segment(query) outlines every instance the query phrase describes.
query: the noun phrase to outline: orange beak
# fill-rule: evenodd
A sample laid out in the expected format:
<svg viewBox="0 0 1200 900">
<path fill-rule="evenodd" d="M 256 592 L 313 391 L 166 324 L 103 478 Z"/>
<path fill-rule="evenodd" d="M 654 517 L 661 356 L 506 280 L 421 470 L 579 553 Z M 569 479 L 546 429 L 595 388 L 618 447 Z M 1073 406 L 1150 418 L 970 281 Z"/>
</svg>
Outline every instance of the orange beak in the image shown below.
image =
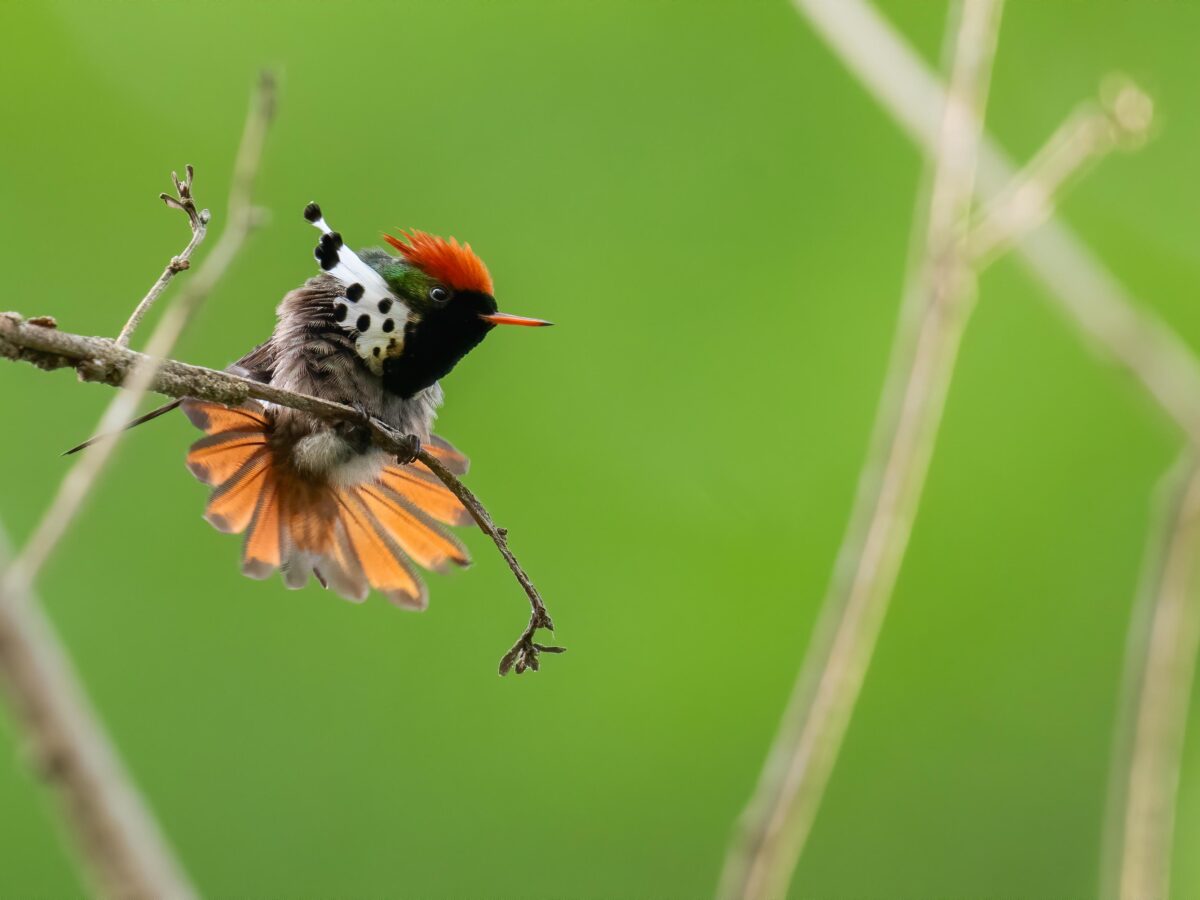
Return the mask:
<svg viewBox="0 0 1200 900">
<path fill-rule="evenodd" d="M 554 323 L 539 319 L 515 315 L 500 313 L 487 315 L 480 315 L 484 320 L 495 325 L 514 325 L 532 327 L 540 327 L 549 326 Z"/>
</svg>

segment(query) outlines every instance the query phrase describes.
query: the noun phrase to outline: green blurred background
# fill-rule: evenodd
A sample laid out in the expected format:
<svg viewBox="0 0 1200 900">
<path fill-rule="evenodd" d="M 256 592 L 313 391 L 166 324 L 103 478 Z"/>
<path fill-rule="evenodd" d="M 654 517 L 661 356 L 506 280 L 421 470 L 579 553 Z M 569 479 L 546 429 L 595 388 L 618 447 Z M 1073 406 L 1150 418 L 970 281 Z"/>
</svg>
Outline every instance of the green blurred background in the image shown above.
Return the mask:
<svg viewBox="0 0 1200 900">
<path fill-rule="evenodd" d="M 266 63 L 281 71 L 282 99 L 257 196 L 273 212 L 180 345 L 178 358 L 221 367 L 269 334 L 278 297 L 314 271 L 302 205 L 317 198 L 352 244 L 373 243 L 381 229 L 409 225 L 470 240 L 491 267 L 503 308 L 560 322 L 553 331 L 496 334 L 449 377 L 440 430 L 474 457 L 471 478 L 547 597 L 569 655 L 547 659 L 541 674 L 498 680 L 494 665 L 526 619 L 525 600 L 486 540 L 472 533 L 473 569 L 432 582 L 432 607 L 420 616 L 240 577 L 237 543 L 200 520 L 206 492 L 181 465 L 194 430 L 175 416 L 135 433 L 38 586 L 117 742 L 202 891 L 213 896 L 702 897 L 712 892 L 732 822 L 752 787 L 807 640 L 845 526 L 895 323 L 921 157 L 784 0 L 727 2 L 88 3 L 0 2 L 4 120 L 0 183 L 7 308 L 55 315 L 67 330 L 111 335 L 187 233 L 182 217 L 155 200 L 173 168 L 196 164 L 198 196 L 222 222 L 233 154 L 254 72 Z M 983 278 L 909 557 L 856 715 L 792 892 L 798 896 L 1088 896 L 1097 890 L 1100 826 L 1121 659 L 1154 485 L 1176 452 L 1178 438 L 1124 376 L 1085 349 L 1021 269 L 1003 261 Z M 1025 159 L 1108 71 L 1127 71 L 1156 98 L 1160 136 L 1140 153 L 1110 158 L 1069 197 L 1063 214 L 1125 281 L 1194 344 L 1200 340 L 1200 190 L 1194 151 L 1200 138 L 1200 10 L 1189 4 L 1011 2 L 1002 27 L 988 124 L 1008 150 Z M 111 392 L 7 363 L 0 370 L 6 438 L 0 445 L 0 517 L 17 540 L 28 534 L 68 465 L 57 453 L 89 434 Z M 12 721 L 0 718 L 0 896 L 67 896 L 82 890 L 42 788 L 28 775 Z M 930 1 L 881 5 L 928 59 L 938 57 L 946 8 Z M 1200 840 L 1200 764 L 1188 744 L 1177 846 Z M 1173 877 L 1179 896 L 1200 896 L 1200 856 L 1180 850 Z"/>
</svg>

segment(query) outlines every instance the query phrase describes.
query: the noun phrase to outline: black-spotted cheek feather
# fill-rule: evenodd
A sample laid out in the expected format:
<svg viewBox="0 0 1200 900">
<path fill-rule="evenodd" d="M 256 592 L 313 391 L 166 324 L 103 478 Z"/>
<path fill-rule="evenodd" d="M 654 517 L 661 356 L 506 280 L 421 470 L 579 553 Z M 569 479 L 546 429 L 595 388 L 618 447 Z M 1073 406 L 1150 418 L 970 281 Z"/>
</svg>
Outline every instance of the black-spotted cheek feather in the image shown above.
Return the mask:
<svg viewBox="0 0 1200 900">
<path fill-rule="evenodd" d="M 250 577 L 262 579 L 279 569 L 288 588 L 302 588 L 311 572 L 324 586 L 351 600 L 362 601 L 372 589 L 382 592 L 393 604 L 421 610 L 427 605 L 427 591 L 413 564 L 439 572 L 470 562 L 465 548 L 442 525 L 467 525 L 472 517 L 453 494 L 421 463 L 388 466 L 374 479 L 357 485 L 340 486 L 298 475 L 270 445 L 271 423 L 256 403 L 236 408 L 188 399 L 182 404 L 187 417 L 207 435 L 191 446 L 186 465 L 199 480 L 214 487 L 204 517 L 221 532 L 246 534 L 241 569 Z M 465 472 L 467 459 L 442 439 L 433 438 L 426 448 L 451 469 Z"/>
<path fill-rule="evenodd" d="M 344 286 L 344 293 L 335 301 L 334 318 L 354 338 L 356 351 L 375 375 L 382 375 L 384 360 L 403 353 L 404 330 L 409 310 L 391 291 L 383 278 L 344 244 L 342 236 L 327 224 L 318 205 L 311 202 L 305 209 L 305 218 L 323 233 L 313 253 L 322 270 L 336 278 Z"/>
</svg>

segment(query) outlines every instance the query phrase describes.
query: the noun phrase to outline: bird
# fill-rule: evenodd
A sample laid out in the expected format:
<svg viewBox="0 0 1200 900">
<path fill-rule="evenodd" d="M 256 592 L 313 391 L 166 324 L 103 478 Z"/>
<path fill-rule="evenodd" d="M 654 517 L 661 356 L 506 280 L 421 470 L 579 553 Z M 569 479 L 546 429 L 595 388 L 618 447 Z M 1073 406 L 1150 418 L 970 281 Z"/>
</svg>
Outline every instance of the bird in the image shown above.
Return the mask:
<svg viewBox="0 0 1200 900">
<path fill-rule="evenodd" d="M 219 531 L 243 535 L 242 573 L 260 581 L 279 571 L 287 588 L 301 589 L 312 575 L 324 587 L 349 600 L 361 602 L 374 590 L 401 608 L 426 609 L 429 591 L 413 564 L 438 573 L 470 563 L 466 548 L 445 526 L 465 526 L 473 520 L 456 496 L 417 459 L 400 459 L 372 445 L 366 417 L 376 418 L 416 442 L 457 476 L 466 473 L 469 459 L 431 429 L 444 398 L 440 381 L 498 325 L 545 327 L 552 322 L 499 312 L 489 271 L 470 245 L 417 230 L 382 235 L 395 254 L 377 247 L 353 251 L 327 222 L 319 204 L 308 203 L 303 217 L 322 233 L 313 253 L 321 271 L 281 299 L 272 336 L 227 368 L 234 373 L 283 389 L 353 406 L 362 421 L 334 423 L 301 411 L 255 400 L 234 408 L 193 398 L 177 399 L 129 423 L 132 428 L 178 408 L 205 434 L 188 451 L 185 465 L 198 480 L 213 488 L 203 517 Z M 82 450 L 98 437 L 66 452 Z"/>
</svg>

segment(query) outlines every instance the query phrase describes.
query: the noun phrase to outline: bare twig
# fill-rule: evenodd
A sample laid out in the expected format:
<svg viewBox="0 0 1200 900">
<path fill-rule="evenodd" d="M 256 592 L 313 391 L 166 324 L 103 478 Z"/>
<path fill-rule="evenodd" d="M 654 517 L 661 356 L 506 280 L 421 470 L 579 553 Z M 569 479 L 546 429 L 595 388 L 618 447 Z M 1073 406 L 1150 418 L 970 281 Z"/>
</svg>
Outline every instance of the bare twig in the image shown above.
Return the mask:
<svg viewBox="0 0 1200 900">
<path fill-rule="evenodd" d="M 1084 104 L 1059 127 L 1047 142 L 1004 190 L 992 197 L 981 213 L 972 233 L 972 252 L 977 268 L 984 268 L 1011 248 L 1013 243 L 1046 221 L 1053 213 L 1056 199 L 1060 199 L 1069 183 L 1117 146 L 1138 146 L 1149 130 L 1153 116 L 1153 102 L 1135 84 L 1111 75 L 1105 84 L 1114 94 L 1103 108 L 1090 101 Z"/>
<path fill-rule="evenodd" d="M 1141 591 L 1127 645 L 1120 716 L 1117 725 L 1105 826 L 1101 895 L 1131 900 L 1168 897 L 1177 794 L 1188 710 L 1200 640 L 1200 606 L 1196 601 L 1196 560 L 1200 545 L 1200 460 L 1189 450 L 1165 478 L 1160 492 L 1158 524 L 1151 536 L 1143 565 Z"/>
<path fill-rule="evenodd" d="M 35 769 L 57 789 L 56 794 L 64 809 L 65 818 L 81 848 L 89 878 L 100 896 L 149 900 L 182 900 L 196 894 L 95 714 L 69 658 L 53 628 L 30 593 L 0 593 L 0 675 L 24 735 Z M 8 560 L 7 538 L 0 527 L 0 567 Z"/>
<path fill-rule="evenodd" d="M 273 78 L 265 73 L 261 78 L 250 108 L 236 160 L 229 202 L 228 221 L 216 246 L 165 314 L 149 340 L 145 366 L 134 371 L 123 383 L 127 389 L 111 401 L 98 426 L 98 433 L 115 432 L 131 418 L 153 380 L 159 359 L 169 353 L 191 317 L 227 270 L 257 220 L 257 210 L 252 206 L 251 192 L 275 102 Z M 76 516 L 120 440 L 119 432 L 114 439 L 89 446 L 62 482 L 55 497 L 24 548 L 4 574 L 2 583 L 7 591 L 20 593 L 28 589 L 38 572 Z"/>
<path fill-rule="evenodd" d="M 47 318 L 26 320 L 14 313 L 0 313 L 0 356 L 30 362 L 44 369 L 74 367 L 82 380 L 121 386 L 140 372 L 151 371 L 147 389 L 173 397 L 191 397 L 237 406 L 252 398 L 303 411 L 328 420 L 362 422 L 362 414 L 354 408 L 315 397 L 290 392 L 226 372 L 189 365 L 172 360 L 160 360 L 153 366 L 147 364 L 148 356 L 118 345 L 115 341 L 60 332 Z M 563 652 L 563 648 L 537 644 L 532 641 L 537 628 L 553 629 L 553 623 L 538 592 L 507 545 L 507 530 L 497 527 L 478 498 L 433 456 L 422 449 L 417 456 L 463 503 L 483 530 L 490 536 L 529 598 L 532 612 L 528 627 L 500 662 L 501 675 L 515 667 L 519 674 L 527 669 L 538 670 L 538 652 Z M 397 456 L 412 456 L 408 438 L 378 419 L 368 420 L 373 444 Z"/>
<path fill-rule="evenodd" d="M 861 480 L 854 519 L 869 522 L 861 536 L 853 530 L 848 536 L 824 607 L 833 623 L 818 631 L 831 637 L 828 644 L 811 650 L 755 793 L 743 817 L 741 835 L 728 856 L 719 895 L 726 898 L 782 898 L 805 843 L 842 742 L 883 621 L 919 503 L 958 350 L 975 289 L 969 251 L 969 216 L 981 127 L 1001 9 L 1001 0 L 964 0 L 957 25 L 951 83 L 935 152 L 924 257 L 918 284 L 924 299 L 917 339 L 908 358 L 894 358 L 889 374 L 898 384 L 885 386 L 885 397 L 897 400 L 897 408 L 881 407 L 876 421 L 891 429 L 888 439 L 879 443 L 882 457 L 869 463 L 865 471 L 882 475 Z"/>
<path fill-rule="evenodd" d="M 181 181 L 176 173 L 172 171 L 172 179 L 177 195 L 162 193 L 160 197 L 168 207 L 181 210 L 187 215 L 191 231 L 191 238 L 182 252 L 171 259 L 147 294 L 139 303 L 118 336 L 117 342 L 123 346 L 128 346 L 134 332 L 150 308 L 176 274 L 189 268 L 192 254 L 206 236 L 210 214 L 208 209 L 198 210 L 192 195 L 194 180 L 194 169 L 190 164 L 185 167 L 185 178 Z"/>
</svg>

